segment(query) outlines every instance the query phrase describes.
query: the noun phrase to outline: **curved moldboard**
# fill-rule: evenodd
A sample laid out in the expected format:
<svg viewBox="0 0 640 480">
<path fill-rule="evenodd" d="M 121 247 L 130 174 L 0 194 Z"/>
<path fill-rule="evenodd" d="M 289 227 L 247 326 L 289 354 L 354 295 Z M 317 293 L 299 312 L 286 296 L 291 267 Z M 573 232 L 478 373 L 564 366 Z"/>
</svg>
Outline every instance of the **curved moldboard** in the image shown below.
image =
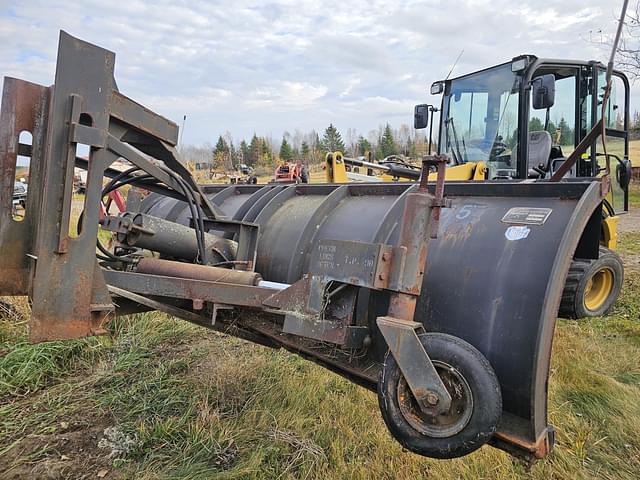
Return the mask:
<svg viewBox="0 0 640 480">
<path fill-rule="evenodd" d="M 438 238 L 430 242 L 422 294 L 417 306 L 416 320 L 424 323 L 427 329 L 451 334 L 463 338 L 483 353 L 495 370 L 502 388 L 504 414 L 501 430 L 535 445 L 547 436 L 547 383 L 554 327 L 564 283 L 573 254 L 591 217 L 600 215 L 600 185 L 596 183 L 576 185 L 539 183 L 535 184 L 521 184 L 511 193 L 508 187 L 493 187 L 495 197 L 474 194 L 457 196 L 452 192 L 452 208 L 443 210 Z M 524 225 L 503 220 L 508 211 L 515 207 L 548 209 L 549 215 L 542 225 Z"/>
<path fill-rule="evenodd" d="M 462 182 L 446 184 L 446 194 L 452 201 L 452 207 L 442 212 L 438 238 L 430 242 L 422 294 L 416 310 L 416 320 L 422 322 L 428 331 L 444 332 L 463 338 L 483 353 L 496 371 L 502 388 L 504 414 L 499 433 L 533 451 L 547 436 L 546 387 L 554 326 L 563 286 L 572 256 L 591 216 L 600 216 L 600 184 L 595 182 L 547 183 Z M 230 216 L 243 211 L 249 213 L 242 217 L 260 224 L 261 234 L 257 258 L 257 270 L 268 280 L 291 283 L 308 271 L 310 247 L 320 239 L 343 239 L 396 244 L 405 194 L 413 183 L 382 184 L 300 185 L 273 190 L 272 186 L 215 187 L 207 187 L 215 203 Z M 550 214 L 539 224 L 524 225 L 522 219 L 506 220 L 505 216 L 513 207 L 543 209 Z M 370 326 L 375 325 L 375 318 L 386 313 L 387 295 L 371 291 L 368 313 Z M 373 351 L 380 352 L 386 348 L 380 336 L 374 334 Z M 146 213 L 161 216 L 169 206 L 163 203 L 163 208 L 146 207 Z"/>
</svg>

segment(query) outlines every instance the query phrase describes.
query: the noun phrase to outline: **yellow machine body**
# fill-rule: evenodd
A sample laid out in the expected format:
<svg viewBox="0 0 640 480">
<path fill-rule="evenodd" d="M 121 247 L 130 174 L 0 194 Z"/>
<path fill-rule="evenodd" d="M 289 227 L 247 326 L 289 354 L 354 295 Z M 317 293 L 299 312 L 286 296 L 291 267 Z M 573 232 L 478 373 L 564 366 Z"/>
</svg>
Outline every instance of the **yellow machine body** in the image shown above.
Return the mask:
<svg viewBox="0 0 640 480">
<path fill-rule="evenodd" d="M 371 181 L 390 182 L 403 180 L 383 172 L 372 175 L 348 172 L 344 157 L 340 151 L 327 154 L 325 168 L 325 179 L 326 183 L 346 183 L 354 181 Z M 481 181 L 486 180 L 487 167 L 485 162 L 468 162 L 463 164 L 447 167 L 445 181 Z M 615 250 L 617 246 L 617 229 L 619 218 L 618 216 L 608 216 L 603 218 L 602 227 L 602 237 L 601 242 L 603 246 L 611 250 Z M 433 172 L 429 177 L 429 181 L 435 181 L 437 175 Z"/>
<path fill-rule="evenodd" d="M 384 182 L 401 181 L 398 177 L 393 176 L 383 172 L 372 175 L 348 172 L 343 154 L 340 152 L 327 153 L 325 168 L 325 179 L 326 183 L 345 183 L 353 181 L 380 181 Z M 464 164 L 448 167 L 446 171 L 445 181 L 468 181 L 470 180 L 479 181 L 486 179 L 486 166 L 485 162 L 468 162 Z M 429 178 L 430 181 L 435 181 L 436 175 L 434 172 Z"/>
<path fill-rule="evenodd" d="M 601 243 L 607 248 L 614 251 L 617 247 L 618 228 L 619 216 L 608 216 L 603 218 L 602 225 L 602 236 Z"/>
</svg>

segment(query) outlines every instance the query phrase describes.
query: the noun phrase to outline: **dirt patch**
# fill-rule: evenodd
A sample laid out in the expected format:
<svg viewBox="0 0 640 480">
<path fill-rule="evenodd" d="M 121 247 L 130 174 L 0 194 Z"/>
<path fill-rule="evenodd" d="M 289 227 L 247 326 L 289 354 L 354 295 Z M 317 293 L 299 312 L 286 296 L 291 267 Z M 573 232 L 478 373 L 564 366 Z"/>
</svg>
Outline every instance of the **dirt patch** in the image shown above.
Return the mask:
<svg viewBox="0 0 640 480">
<path fill-rule="evenodd" d="M 624 264 L 625 273 L 629 273 L 633 272 L 635 274 L 640 274 L 640 255 L 638 254 L 627 253 L 623 252 L 619 252 Z"/>
<path fill-rule="evenodd" d="M 29 434 L 21 438 L 5 453 L 0 458 L 0 476 L 7 480 L 31 478 L 52 479 L 73 479 L 104 478 L 111 479 L 122 478 L 123 470 L 114 470 L 108 451 L 98 446 L 100 440 L 104 438 L 104 431 L 113 424 L 113 420 L 89 410 L 64 417 L 51 427 L 52 433 L 39 435 Z"/>
<path fill-rule="evenodd" d="M 618 227 L 620 232 L 636 232 L 640 231 L 640 209 L 635 208 L 631 207 L 629 212 L 621 215 L 618 217 L 620 218 Z"/>
<path fill-rule="evenodd" d="M 635 207 L 635 205 L 630 205 L 629 212 L 619 215 L 619 219 L 618 230 L 621 235 L 619 239 L 618 253 L 621 257 L 624 263 L 626 272 L 632 272 L 636 274 L 640 273 L 640 256 L 637 252 L 637 248 L 633 247 L 635 235 L 630 236 L 625 234 L 632 234 L 640 232 L 640 208 Z M 626 248 L 619 243 L 626 244 L 625 240 L 631 239 L 631 245 Z"/>
</svg>

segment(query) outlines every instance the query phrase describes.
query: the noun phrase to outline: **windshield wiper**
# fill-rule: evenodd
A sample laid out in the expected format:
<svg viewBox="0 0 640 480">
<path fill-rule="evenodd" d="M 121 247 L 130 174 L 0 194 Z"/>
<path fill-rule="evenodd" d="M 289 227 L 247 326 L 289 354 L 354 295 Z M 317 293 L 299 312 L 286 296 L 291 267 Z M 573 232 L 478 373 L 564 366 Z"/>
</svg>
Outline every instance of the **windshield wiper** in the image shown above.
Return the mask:
<svg viewBox="0 0 640 480">
<path fill-rule="evenodd" d="M 469 161 L 467 152 L 465 140 L 463 135 L 462 140 L 463 151 L 464 161 L 465 163 Z"/>
<path fill-rule="evenodd" d="M 453 156 L 455 161 L 457 165 L 462 164 L 465 157 L 461 153 L 460 149 L 460 145 L 457 134 L 455 126 L 453 117 L 448 117 L 445 121 L 447 132 L 450 124 L 453 135 L 453 137 L 455 144 L 455 150 L 452 150 Z M 465 147 L 465 154 L 466 152 L 466 145 Z"/>
</svg>

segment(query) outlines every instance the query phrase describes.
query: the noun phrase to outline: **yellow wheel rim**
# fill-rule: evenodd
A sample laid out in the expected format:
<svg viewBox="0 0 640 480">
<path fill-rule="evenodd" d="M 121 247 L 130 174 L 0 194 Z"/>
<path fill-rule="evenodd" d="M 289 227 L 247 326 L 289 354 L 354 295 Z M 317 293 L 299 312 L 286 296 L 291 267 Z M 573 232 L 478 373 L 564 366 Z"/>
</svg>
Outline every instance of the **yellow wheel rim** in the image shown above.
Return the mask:
<svg viewBox="0 0 640 480">
<path fill-rule="evenodd" d="M 608 268 L 603 268 L 595 273 L 588 281 L 586 286 L 584 299 L 586 308 L 592 311 L 598 310 L 604 304 L 611 293 L 614 283 L 614 275 L 612 270 Z"/>
</svg>

